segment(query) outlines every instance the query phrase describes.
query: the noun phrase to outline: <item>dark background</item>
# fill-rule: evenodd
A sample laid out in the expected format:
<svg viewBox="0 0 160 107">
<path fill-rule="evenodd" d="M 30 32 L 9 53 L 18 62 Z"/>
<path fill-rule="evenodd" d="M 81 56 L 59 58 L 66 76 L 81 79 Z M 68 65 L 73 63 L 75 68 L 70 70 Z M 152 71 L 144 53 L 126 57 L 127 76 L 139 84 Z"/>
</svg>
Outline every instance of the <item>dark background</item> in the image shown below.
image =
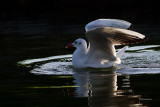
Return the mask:
<svg viewBox="0 0 160 107">
<path fill-rule="evenodd" d="M 50 20 L 52 23 L 57 24 L 85 24 L 89 22 L 98 18 L 112 18 L 121 19 L 133 22 L 134 23 L 151 23 L 155 24 L 160 23 L 159 18 L 160 18 L 159 9 L 159 1 L 149 0 L 1 0 L 0 3 L 0 20 Z"/>
</svg>

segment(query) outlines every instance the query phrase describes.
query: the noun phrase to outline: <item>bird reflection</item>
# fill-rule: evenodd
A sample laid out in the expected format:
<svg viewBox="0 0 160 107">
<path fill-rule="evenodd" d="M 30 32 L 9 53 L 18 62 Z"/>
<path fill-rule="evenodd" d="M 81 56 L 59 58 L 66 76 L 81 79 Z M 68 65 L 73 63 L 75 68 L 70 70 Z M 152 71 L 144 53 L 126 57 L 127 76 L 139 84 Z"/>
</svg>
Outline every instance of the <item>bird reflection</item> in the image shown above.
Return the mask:
<svg viewBox="0 0 160 107">
<path fill-rule="evenodd" d="M 118 85 L 117 78 L 116 69 L 114 68 L 110 68 L 112 69 L 103 70 L 105 69 L 91 69 L 75 70 L 74 76 L 75 80 L 74 81 L 77 86 L 78 86 L 75 92 L 76 93 L 76 97 L 88 97 L 88 105 L 91 107 L 101 107 L 114 106 L 118 107 L 137 106 L 142 106 L 142 105 L 139 100 L 141 96 L 139 95 L 134 95 L 132 90 L 130 86 L 130 77 L 128 76 L 123 76 L 123 78 L 118 79 L 118 80 L 122 82 L 122 84 Z"/>
</svg>

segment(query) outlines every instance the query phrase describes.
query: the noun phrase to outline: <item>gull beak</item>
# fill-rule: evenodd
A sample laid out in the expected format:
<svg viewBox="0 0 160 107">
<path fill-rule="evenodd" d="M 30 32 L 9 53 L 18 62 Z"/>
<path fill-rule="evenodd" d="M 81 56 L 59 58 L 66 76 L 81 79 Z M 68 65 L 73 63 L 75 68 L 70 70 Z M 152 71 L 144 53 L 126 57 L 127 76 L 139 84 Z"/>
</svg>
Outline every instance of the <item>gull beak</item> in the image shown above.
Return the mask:
<svg viewBox="0 0 160 107">
<path fill-rule="evenodd" d="M 72 44 L 68 44 L 67 46 L 66 44 L 66 48 L 69 48 L 74 46 Z"/>
</svg>

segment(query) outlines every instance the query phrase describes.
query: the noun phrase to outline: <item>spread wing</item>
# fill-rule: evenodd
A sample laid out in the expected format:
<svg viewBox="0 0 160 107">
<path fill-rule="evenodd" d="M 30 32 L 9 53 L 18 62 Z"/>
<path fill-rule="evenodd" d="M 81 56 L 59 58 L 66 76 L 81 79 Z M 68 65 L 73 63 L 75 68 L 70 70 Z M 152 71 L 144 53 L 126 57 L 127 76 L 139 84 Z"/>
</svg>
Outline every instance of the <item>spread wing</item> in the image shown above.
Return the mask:
<svg viewBox="0 0 160 107">
<path fill-rule="evenodd" d="M 130 30 L 117 28 L 109 27 L 104 27 L 102 28 L 98 28 L 91 30 L 90 29 L 87 33 L 86 31 L 86 35 L 90 43 L 90 48 L 88 53 L 88 57 L 89 59 L 96 58 L 99 60 L 102 59 L 107 59 L 113 61 L 111 60 L 116 60 L 116 55 L 114 45 L 120 44 L 125 45 L 137 43 L 142 42 L 146 40 L 145 36 L 141 34 Z"/>
<path fill-rule="evenodd" d="M 88 32 L 90 30 L 97 29 L 95 28 L 108 27 L 113 27 L 118 28 L 129 29 L 130 28 L 132 24 L 129 22 L 123 20 L 117 19 L 98 19 L 96 20 L 91 22 L 86 25 L 85 28 L 86 32 Z"/>
</svg>

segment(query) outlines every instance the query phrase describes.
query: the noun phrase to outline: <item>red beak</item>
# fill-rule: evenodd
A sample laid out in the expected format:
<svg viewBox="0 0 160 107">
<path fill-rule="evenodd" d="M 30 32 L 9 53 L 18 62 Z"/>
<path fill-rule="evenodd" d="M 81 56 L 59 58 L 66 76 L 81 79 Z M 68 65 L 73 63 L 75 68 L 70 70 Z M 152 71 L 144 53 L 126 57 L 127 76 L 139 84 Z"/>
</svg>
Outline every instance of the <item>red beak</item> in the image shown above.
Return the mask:
<svg viewBox="0 0 160 107">
<path fill-rule="evenodd" d="M 72 44 L 68 44 L 67 46 L 66 44 L 66 48 L 69 48 L 74 46 Z"/>
</svg>

